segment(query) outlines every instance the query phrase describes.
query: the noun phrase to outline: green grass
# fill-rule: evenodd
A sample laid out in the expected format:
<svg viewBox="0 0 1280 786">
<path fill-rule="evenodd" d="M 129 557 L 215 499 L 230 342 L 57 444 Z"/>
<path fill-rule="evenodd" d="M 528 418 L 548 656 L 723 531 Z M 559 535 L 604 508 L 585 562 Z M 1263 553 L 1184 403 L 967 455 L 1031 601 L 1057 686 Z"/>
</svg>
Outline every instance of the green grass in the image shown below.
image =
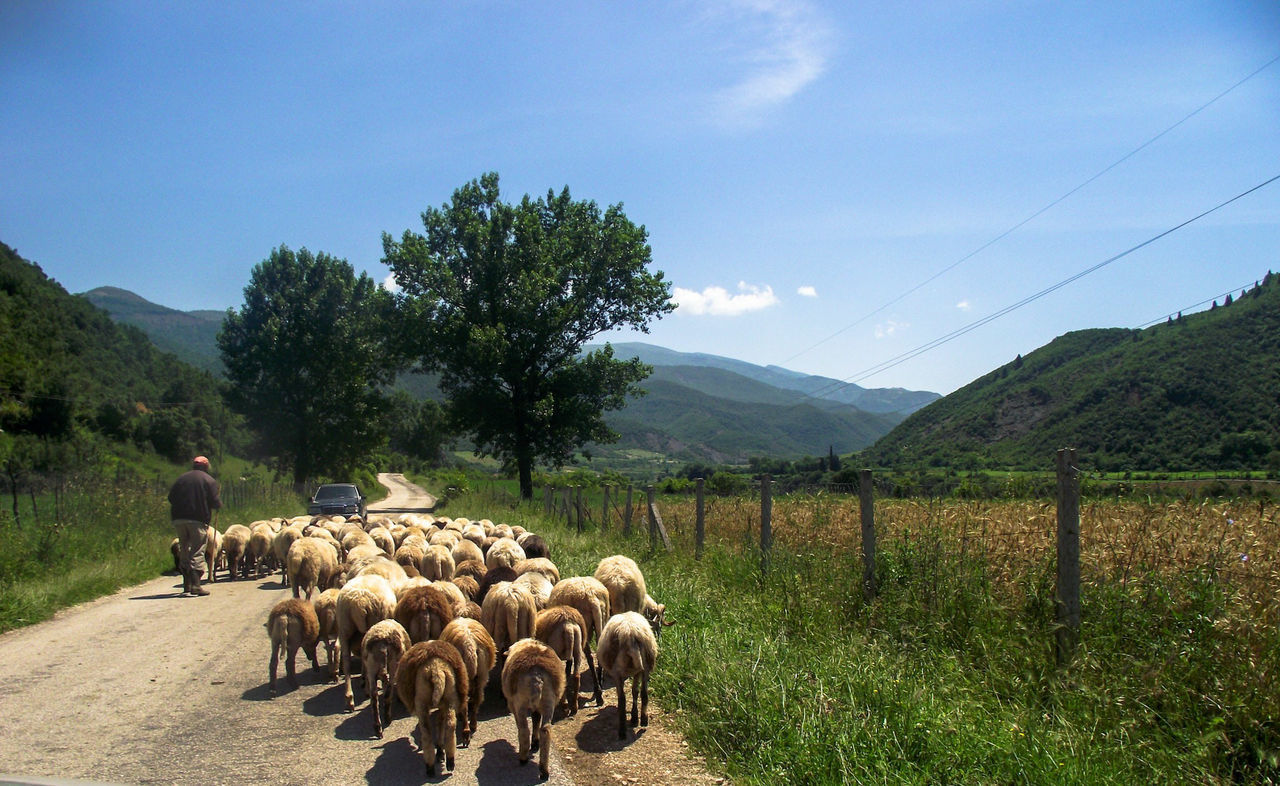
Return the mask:
<svg viewBox="0 0 1280 786">
<path fill-rule="evenodd" d="M 678 552 L 650 551 L 643 526 L 625 542 L 614 528 L 608 536 L 570 532 L 563 524 L 543 521 L 541 501 L 510 510 L 506 490 L 483 488 L 453 501 L 449 513 L 518 523 L 544 534 L 563 575 L 589 575 L 602 555 L 627 552 L 641 564 L 651 593 L 665 603 L 676 625 L 666 630 L 653 687 L 655 700 L 673 714 L 690 743 L 737 784 L 932 783 L 1078 783 L 1085 784 L 1280 783 L 1280 632 L 1233 607 L 1228 575 L 1194 569 L 1133 583 L 1126 589 L 1099 584 L 1086 595 L 1081 647 L 1069 666 L 1059 669 L 1053 657 L 1053 564 L 1046 559 L 1019 566 L 1017 596 L 995 591 L 978 556 L 947 555 L 928 531 L 881 543 L 878 576 L 882 591 L 872 603 L 862 601 L 860 557 L 816 545 L 790 553 L 774 550 L 768 575 L 761 576 L 759 551 L 748 534 L 741 542 L 711 543 L 700 561 L 692 558 L 685 533 L 676 533 Z"/>
<path fill-rule="evenodd" d="M 172 568 L 169 545 L 175 533 L 169 519 L 166 478 L 145 482 L 117 482 L 114 477 L 78 478 L 53 493 L 38 494 L 33 503 L 29 495 L 19 496 L 17 520 L 12 513 L 12 497 L 5 497 L 0 514 L 0 632 L 40 622 L 60 610 L 152 578 Z M 216 524 L 220 528 L 278 515 L 290 515 L 306 509 L 288 487 L 256 484 L 234 490 L 223 483 L 223 500 L 236 500 L 218 513 Z"/>
</svg>

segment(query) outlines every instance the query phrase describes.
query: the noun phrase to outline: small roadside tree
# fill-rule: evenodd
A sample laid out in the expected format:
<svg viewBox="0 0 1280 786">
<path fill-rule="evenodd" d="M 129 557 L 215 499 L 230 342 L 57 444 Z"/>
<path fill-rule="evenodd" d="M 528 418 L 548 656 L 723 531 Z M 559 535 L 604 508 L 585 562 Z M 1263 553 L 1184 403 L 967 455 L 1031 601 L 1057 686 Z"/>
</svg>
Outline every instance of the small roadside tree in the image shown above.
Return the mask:
<svg viewBox="0 0 1280 786">
<path fill-rule="evenodd" d="M 229 397 L 233 407 L 244 414 L 259 436 L 261 450 L 277 468 L 291 473 L 297 485 L 323 474 L 349 473 L 382 446 L 386 436 L 382 415 L 388 405 L 383 391 L 395 374 L 397 361 L 385 342 L 392 298 L 366 274 L 356 277 L 350 263 L 323 253 L 313 254 L 304 248 L 295 253 L 283 245 L 254 268 L 241 310 L 228 310 L 217 341 L 232 387 Z"/>
<path fill-rule="evenodd" d="M 647 271 L 652 257 L 644 227 L 633 224 L 616 204 L 602 212 L 593 201 L 573 201 L 567 188 L 537 200 L 526 195 L 518 205 L 500 201 L 498 175 L 490 172 L 456 190 L 450 203 L 423 212 L 424 235 L 406 230 L 399 241 L 383 234 L 384 257 L 401 289 L 397 299 L 411 349 L 425 371 L 442 371 L 441 387 L 449 399 L 454 422 L 471 432 L 478 453 L 496 457 L 517 469 L 522 497 L 533 498 L 532 469 L 538 459 L 559 467 L 570 460 L 575 449 L 588 442 L 611 442 L 618 438 L 604 423 L 603 412 L 620 408 L 652 369 L 636 360 L 617 361 L 610 346 L 582 355 L 583 344 L 599 334 L 624 326 L 647 332 L 647 323 L 674 309 L 663 273 Z"/>
</svg>

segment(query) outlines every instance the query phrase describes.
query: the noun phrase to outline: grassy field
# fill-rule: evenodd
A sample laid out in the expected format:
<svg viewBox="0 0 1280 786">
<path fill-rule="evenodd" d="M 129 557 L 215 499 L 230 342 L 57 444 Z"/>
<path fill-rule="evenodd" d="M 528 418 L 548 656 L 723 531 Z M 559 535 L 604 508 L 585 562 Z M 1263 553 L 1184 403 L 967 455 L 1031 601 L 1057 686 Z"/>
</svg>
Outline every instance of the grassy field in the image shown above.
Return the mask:
<svg viewBox="0 0 1280 786">
<path fill-rule="evenodd" d="M 1068 667 L 1054 661 L 1054 509 L 1051 503 L 878 501 L 880 595 L 868 604 L 861 595 L 860 528 L 855 499 L 827 496 L 775 499 L 774 547 L 767 576 L 761 573 L 758 500 L 709 499 L 706 552 L 694 560 L 692 499 L 662 499 L 659 506 L 676 548 L 652 552 L 642 523 L 624 540 L 614 519 L 605 538 L 597 533 L 600 499 L 589 502 L 595 518 L 584 535 L 541 519 L 542 503 L 509 510 L 509 490 L 491 484 L 451 503 L 449 514 L 509 520 L 549 534 L 562 575 L 590 574 L 601 555 L 628 552 L 640 561 L 651 589 L 679 623 L 665 634 L 654 690 L 658 701 L 676 716 L 692 744 L 737 783 L 1280 783 L 1280 538 L 1276 509 L 1250 504 L 1086 504 L 1082 512 L 1083 618 L 1081 647 Z"/>
<path fill-rule="evenodd" d="M 16 519 L 9 496 L 0 514 L 0 632 L 45 620 L 61 609 L 155 577 L 172 568 L 169 545 L 175 533 L 169 519 L 168 485 L 178 473 L 172 469 L 150 481 L 124 480 L 114 475 L 83 476 L 61 481 L 55 491 L 19 496 Z M 223 481 L 224 508 L 214 521 L 220 529 L 261 518 L 305 512 L 305 502 L 284 485 Z"/>
</svg>

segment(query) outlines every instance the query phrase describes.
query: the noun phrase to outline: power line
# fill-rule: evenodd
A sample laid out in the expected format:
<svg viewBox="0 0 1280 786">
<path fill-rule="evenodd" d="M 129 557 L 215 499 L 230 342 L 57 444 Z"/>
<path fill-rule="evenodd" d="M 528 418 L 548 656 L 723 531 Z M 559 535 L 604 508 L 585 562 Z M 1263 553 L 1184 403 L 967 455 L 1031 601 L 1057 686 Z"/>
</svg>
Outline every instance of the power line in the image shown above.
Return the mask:
<svg viewBox="0 0 1280 786">
<path fill-rule="evenodd" d="M 1141 329 L 1149 327 L 1162 322 L 1170 318 L 1182 315 L 1183 311 L 1189 311 L 1232 294 L 1237 291 L 1244 293 L 1249 287 L 1250 282 L 1247 282 L 1240 286 L 1232 288 L 1224 292 L 1191 305 L 1183 307 L 1175 312 L 1170 312 L 1155 319 L 1139 325 L 1136 329 Z"/>
<path fill-rule="evenodd" d="M 1280 60 L 1279 54 L 1255 70 L 1126 154 L 1071 189 L 988 241 L 882 305 L 808 347 L 781 361 L 778 365 L 783 365 L 813 350 L 902 300 L 1003 239 L 1048 211 L 1143 150 Z"/>
<path fill-rule="evenodd" d="M 1153 236 L 1147 240 L 1001 309 L 931 341 L 811 393 L 813 397 L 818 397 L 887 370 L 976 329 L 1066 286 L 1071 283 L 1115 262 L 1199 220 L 1280 179 L 1280 175 L 1276 175 L 1199 214 Z"/>
</svg>

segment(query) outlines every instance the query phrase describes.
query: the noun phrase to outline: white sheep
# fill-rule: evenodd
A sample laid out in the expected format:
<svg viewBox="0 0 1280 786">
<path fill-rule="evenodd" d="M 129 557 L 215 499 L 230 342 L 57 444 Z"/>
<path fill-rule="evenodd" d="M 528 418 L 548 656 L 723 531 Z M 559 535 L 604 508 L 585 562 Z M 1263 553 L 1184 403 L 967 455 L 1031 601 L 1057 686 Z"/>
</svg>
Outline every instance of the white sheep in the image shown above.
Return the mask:
<svg viewBox="0 0 1280 786">
<path fill-rule="evenodd" d="M 546 607 L 548 603 L 553 584 L 543 573 L 536 571 L 532 571 L 519 575 L 513 583 L 525 587 L 534 598 L 536 610 L 540 611 Z"/>
<path fill-rule="evenodd" d="M 337 641 L 337 609 L 336 605 L 339 588 L 332 588 L 323 591 L 311 601 L 319 624 L 319 641 L 323 642 L 326 652 L 330 681 L 336 683 L 339 675 L 339 663 Z"/>
<path fill-rule="evenodd" d="M 437 544 L 428 546 L 418 566 L 421 575 L 432 580 L 452 580 L 455 570 L 455 564 L 450 549 L 442 545 Z"/>
<path fill-rule="evenodd" d="M 246 556 L 245 575 L 247 579 L 249 567 L 252 566 L 255 578 L 262 578 L 268 566 L 268 560 L 273 554 L 272 545 L 275 534 L 270 522 L 262 521 L 254 524 L 251 528 L 251 534 L 247 545 Z"/>
<path fill-rule="evenodd" d="M 502 672 L 502 689 L 517 725 L 519 748 L 519 763 L 528 763 L 532 752 L 539 752 L 539 774 L 544 779 L 549 778 L 549 758 L 551 743 L 550 728 L 556 707 L 564 692 L 565 685 L 564 666 L 552 648 L 535 639 L 525 637 L 511 647 Z"/>
<path fill-rule="evenodd" d="M 618 739 L 627 737 L 625 683 L 628 678 L 632 678 L 632 691 L 631 726 L 637 726 L 637 706 L 639 726 L 647 726 L 648 680 L 658 654 L 657 640 L 649 623 L 641 614 L 628 611 L 611 617 L 602 632 L 597 650 L 602 670 L 613 678 L 617 689 L 618 703 Z"/>
<path fill-rule="evenodd" d="M 248 578 L 247 563 L 242 565 L 252 533 L 247 526 L 239 524 L 229 526 L 223 536 L 222 551 L 228 563 L 230 580 L 234 580 L 238 572 L 243 571 L 243 577 Z"/>
<path fill-rule="evenodd" d="M 278 564 L 284 573 L 284 585 L 289 586 L 290 582 L 287 564 L 287 555 L 293 542 L 303 537 L 302 527 L 293 525 L 289 525 L 281 528 L 272 539 L 272 551 Z M 294 597 L 299 597 L 295 592 Z"/>
<path fill-rule="evenodd" d="M 304 590 L 308 601 L 316 588 L 324 592 L 340 571 L 336 552 L 330 543 L 317 538 L 300 537 L 291 544 L 285 558 L 286 574 L 288 582 L 292 588 L 293 597 L 298 598 Z"/>
<path fill-rule="evenodd" d="M 493 637 L 499 653 L 505 655 L 510 646 L 519 640 L 532 635 L 534 619 L 536 615 L 536 602 L 532 594 L 524 587 L 511 582 L 500 582 L 491 588 L 483 601 L 481 613 L 481 622 Z"/>
<path fill-rule="evenodd" d="M 583 656 L 586 625 L 581 614 L 574 607 L 561 605 L 547 608 L 539 612 L 535 618 L 534 637 L 551 647 L 565 664 L 566 688 L 564 696 L 569 715 L 576 715 L 579 705 L 580 673 Z"/>
<path fill-rule="evenodd" d="M 215 570 L 219 556 L 221 555 L 222 535 L 213 525 L 206 527 L 207 535 L 205 554 L 206 570 L 210 582 L 216 581 Z"/>
<path fill-rule="evenodd" d="M 582 616 L 586 626 L 583 647 L 589 669 L 594 681 L 593 699 L 598 707 L 603 705 L 602 682 L 602 671 L 593 659 L 590 643 L 592 638 L 598 638 L 611 611 L 609 593 L 602 583 L 593 577 L 572 577 L 562 580 L 553 587 L 548 603 L 549 607 L 564 605 L 574 607 Z"/>
<path fill-rule="evenodd" d="M 529 557 L 514 566 L 514 570 L 518 576 L 530 572 L 538 572 L 545 576 L 553 586 L 560 581 L 560 574 L 558 568 L 550 559 L 543 557 Z"/>
<path fill-rule="evenodd" d="M 467 560 L 474 560 L 480 563 L 484 563 L 484 555 L 480 547 L 471 540 L 465 539 L 461 539 L 451 548 L 451 555 L 454 561 L 455 565 Z"/>
<path fill-rule="evenodd" d="M 447 769 L 454 771 L 456 755 L 456 726 L 465 721 L 462 714 L 468 705 L 469 683 L 466 667 L 457 649 L 451 644 L 440 640 L 413 644 L 402 657 L 397 674 L 397 691 L 403 704 L 412 710 L 417 719 L 424 763 L 428 776 L 435 777 L 437 758 L 443 753 Z"/>
<path fill-rule="evenodd" d="M 491 570 L 499 566 L 513 567 L 519 562 L 527 558 L 523 550 L 513 539 L 505 538 L 495 541 L 487 550 L 485 558 L 487 570 Z"/>
<path fill-rule="evenodd" d="M 382 739 L 384 726 L 390 724 L 392 695 L 401 658 L 412 644 L 405 629 L 395 619 L 385 619 L 370 627 L 364 637 L 361 647 L 361 656 L 366 690 L 370 698 L 376 738 Z"/>
<path fill-rule="evenodd" d="M 466 734 L 462 735 L 464 746 L 469 744 L 471 736 L 476 733 L 478 725 L 478 714 L 491 671 L 496 663 L 496 649 L 493 639 L 480 622 L 469 618 L 459 617 L 450 622 L 441 633 L 440 640 L 455 645 L 467 669 L 469 698 L 468 722 L 465 727 Z"/>
<path fill-rule="evenodd" d="M 632 559 L 622 555 L 614 555 L 601 560 L 593 576 L 602 583 L 609 592 L 611 613 L 615 615 L 627 611 L 639 612 L 643 610 L 646 591 L 644 577 L 637 565 Z"/>
<path fill-rule="evenodd" d="M 353 712 L 355 705 L 351 682 L 350 660 L 353 649 L 358 649 L 362 638 L 369 629 L 378 622 L 392 617 L 396 603 L 394 590 L 386 579 L 378 575 L 368 574 L 352 578 L 340 589 L 337 597 L 338 639 L 341 652 L 341 666 L 345 679 L 345 696 L 347 712 Z"/>
<path fill-rule="evenodd" d="M 270 611 L 266 626 L 271 643 L 271 654 L 269 668 L 270 693 L 274 697 L 277 693 L 277 678 L 279 658 L 284 654 L 288 682 L 293 688 L 298 688 L 295 667 L 296 654 L 299 647 L 303 649 L 318 672 L 320 667 L 316 656 L 316 648 L 319 635 L 319 623 L 312 604 L 292 598 L 279 601 Z"/>
</svg>

